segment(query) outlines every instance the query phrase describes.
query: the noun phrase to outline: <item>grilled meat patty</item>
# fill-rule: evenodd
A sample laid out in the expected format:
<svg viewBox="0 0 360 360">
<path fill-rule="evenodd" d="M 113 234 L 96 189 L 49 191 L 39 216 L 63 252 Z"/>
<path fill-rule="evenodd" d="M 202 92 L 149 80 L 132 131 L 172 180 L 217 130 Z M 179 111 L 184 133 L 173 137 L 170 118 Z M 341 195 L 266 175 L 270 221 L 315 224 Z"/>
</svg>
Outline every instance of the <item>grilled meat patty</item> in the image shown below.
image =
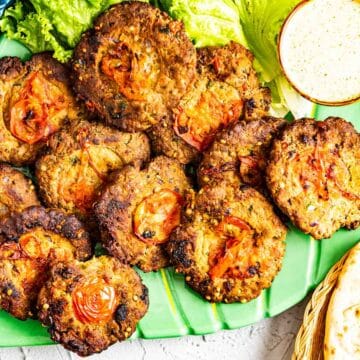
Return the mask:
<svg viewBox="0 0 360 360">
<path fill-rule="evenodd" d="M 267 170 L 267 185 L 274 200 L 281 210 L 290 218 L 293 223 L 306 233 L 310 234 L 316 239 L 328 238 L 337 230 L 342 227 L 353 229 L 360 225 L 360 136 L 351 124 L 340 118 L 330 117 L 323 121 L 317 121 L 313 119 L 303 119 L 295 121 L 285 128 L 280 138 L 274 141 Z"/>
<path fill-rule="evenodd" d="M 0 161 L 8 162 L 18 165 L 32 163 L 50 135 L 58 130 L 66 123 L 75 121 L 83 111 L 80 105 L 76 102 L 70 86 L 68 69 L 57 61 L 48 53 L 34 55 L 29 61 L 22 63 L 17 57 L 6 57 L 0 60 Z"/>
<path fill-rule="evenodd" d="M 265 183 L 265 170 L 270 147 L 274 137 L 286 123 L 284 119 L 270 118 L 264 118 L 248 122 L 242 121 L 224 130 L 217 135 L 215 140 L 208 150 L 204 152 L 202 161 L 199 166 L 198 171 L 198 182 L 202 186 L 216 182 L 226 181 L 237 185 L 246 184 L 251 186 L 264 193 Z"/>
<path fill-rule="evenodd" d="M 88 234 L 78 219 L 72 215 L 67 215 L 59 210 L 43 208 L 37 205 L 26 209 L 21 212 L 0 220 L 0 307 L 19 319 L 31 318 L 36 317 L 36 303 L 39 290 L 46 280 L 49 274 L 49 268 L 57 262 L 75 259 L 85 260 L 91 256 L 92 249 Z"/>
<path fill-rule="evenodd" d="M 27 178 L 23 173 L 7 164 L 0 163 L 0 219 L 5 217 L 15 212 L 19 212 L 30 206 L 40 205 L 34 186 L 31 179 Z"/>
<path fill-rule="evenodd" d="M 152 140 L 154 149 L 158 153 L 163 153 L 168 156 L 176 158 L 183 163 L 195 162 L 201 153 L 212 143 L 218 131 L 235 122 L 240 118 L 249 119 L 265 116 L 268 112 L 271 99 L 269 89 L 260 87 L 255 71 L 252 66 L 253 56 L 249 51 L 239 44 L 232 42 L 226 46 L 202 48 L 197 50 L 197 79 L 182 98 L 177 106 L 155 126 L 149 130 L 149 135 Z"/>
<path fill-rule="evenodd" d="M 179 224 L 184 192 L 191 187 L 181 166 L 176 160 L 161 156 L 154 159 L 147 168 L 140 171 L 137 167 L 130 166 L 126 167 L 118 173 L 113 182 L 106 186 L 98 202 L 95 206 L 95 211 L 100 227 L 103 245 L 111 254 L 119 259 L 132 265 L 137 265 L 144 271 L 150 271 L 159 269 L 168 265 L 168 258 L 164 248 L 172 230 Z"/>
<path fill-rule="evenodd" d="M 85 33 L 75 50 L 73 62 L 75 89 L 80 98 L 84 99 L 89 110 L 94 112 L 108 123 L 126 131 L 142 131 L 157 123 L 167 113 L 167 109 L 176 105 L 189 86 L 193 82 L 196 70 L 196 52 L 184 29 L 183 22 L 173 20 L 165 13 L 145 3 L 133 1 L 120 4 L 112 7 L 95 21 L 94 28 Z"/>
<path fill-rule="evenodd" d="M 69 128 L 55 134 L 49 141 L 49 150 L 36 162 L 36 174 L 39 184 L 41 196 L 48 206 L 62 208 L 68 212 L 77 214 L 82 218 L 90 218 L 92 214 L 92 205 L 98 194 L 103 183 L 107 181 L 108 176 L 112 171 L 117 170 L 128 164 L 140 165 L 149 158 L 150 154 L 149 142 L 145 134 L 139 133 L 124 133 L 112 128 L 108 128 L 101 124 L 83 121 Z"/>
<path fill-rule="evenodd" d="M 75 260 L 58 263 L 52 268 L 50 277 L 40 292 L 38 301 L 39 319 L 44 325 L 49 326 L 48 330 L 53 340 L 61 344 L 67 349 L 77 353 L 81 356 L 86 356 L 103 351 L 109 346 L 119 340 L 124 340 L 130 337 L 135 330 L 138 322 L 144 315 L 148 308 L 148 290 L 142 283 L 138 274 L 130 267 L 121 263 L 114 258 L 107 256 L 103 256 L 84 262 L 80 262 Z"/>
<path fill-rule="evenodd" d="M 269 287 L 280 269 L 285 250 L 286 229 L 274 212 L 272 206 L 259 192 L 247 186 L 240 187 L 228 184 L 222 183 L 212 186 L 205 186 L 194 196 L 189 195 L 181 224 L 171 235 L 167 248 L 171 260 L 177 272 L 184 274 L 186 283 L 203 296 L 206 300 L 214 302 L 245 302 L 259 296 L 262 290 Z"/>
</svg>

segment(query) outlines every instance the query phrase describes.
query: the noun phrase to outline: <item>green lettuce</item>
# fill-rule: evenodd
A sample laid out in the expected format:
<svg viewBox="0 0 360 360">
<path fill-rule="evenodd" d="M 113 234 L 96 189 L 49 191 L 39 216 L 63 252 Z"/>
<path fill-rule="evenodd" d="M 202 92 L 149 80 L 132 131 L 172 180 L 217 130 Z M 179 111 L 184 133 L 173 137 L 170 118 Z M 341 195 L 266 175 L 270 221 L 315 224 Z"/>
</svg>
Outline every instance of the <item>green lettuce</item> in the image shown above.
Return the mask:
<svg viewBox="0 0 360 360">
<path fill-rule="evenodd" d="M 183 21 L 188 35 L 193 41 L 196 47 L 212 46 L 219 45 L 224 45 L 232 40 L 240 43 L 246 45 L 244 34 L 240 23 L 239 10 L 235 3 L 231 0 L 208 0 L 204 1 L 196 0 L 160 0 L 159 2 L 162 8 L 170 14 L 174 18 Z"/>
<path fill-rule="evenodd" d="M 256 59 L 254 64 L 262 82 L 272 90 L 273 107 L 279 114 L 283 114 L 289 107 L 295 115 L 300 115 L 301 108 L 304 103 L 302 99 L 288 83 L 282 72 L 280 64 L 278 60 L 277 43 L 280 30 L 285 19 L 292 10 L 301 0 L 234 0 L 239 10 L 241 24 L 250 49 L 253 53 Z"/>
<path fill-rule="evenodd" d="M 59 0 L 55 1 L 43 0 L 36 0 L 24 1 L 16 0 L 15 4 L 6 10 L 0 22 L 0 30 L 6 34 L 8 38 L 20 41 L 25 45 L 34 53 L 45 51 L 54 51 L 54 57 L 62 62 L 66 62 L 71 56 L 74 48 L 80 39 L 81 34 L 91 27 L 95 18 L 113 4 L 119 3 L 123 0 Z"/>
</svg>

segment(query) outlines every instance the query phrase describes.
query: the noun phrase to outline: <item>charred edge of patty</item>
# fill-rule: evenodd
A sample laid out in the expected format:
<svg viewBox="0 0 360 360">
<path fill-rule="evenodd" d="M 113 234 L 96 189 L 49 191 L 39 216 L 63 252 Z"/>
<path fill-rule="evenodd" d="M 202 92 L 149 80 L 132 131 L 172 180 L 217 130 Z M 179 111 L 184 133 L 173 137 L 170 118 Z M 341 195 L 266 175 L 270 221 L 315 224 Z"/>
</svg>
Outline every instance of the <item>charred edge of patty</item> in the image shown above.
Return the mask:
<svg viewBox="0 0 360 360">
<path fill-rule="evenodd" d="M 67 349 L 76 353 L 81 356 L 86 356 L 103 351 L 109 346 L 116 342 L 115 338 L 110 339 L 104 338 L 102 343 L 86 337 L 86 332 L 78 332 L 73 329 L 70 331 L 63 327 L 61 318 L 64 313 L 67 303 L 65 299 L 52 300 L 52 290 L 56 282 L 60 281 L 64 283 L 66 287 L 66 291 L 71 293 L 80 279 L 86 276 L 77 266 L 71 263 L 57 263 L 51 270 L 50 277 L 41 291 L 38 303 L 39 313 L 39 320 L 46 326 L 48 326 L 48 331 L 52 339 L 61 344 Z M 110 336 L 114 335 L 120 341 L 125 340 L 129 335 L 135 331 L 136 325 L 145 314 L 148 309 L 149 301 L 148 288 L 143 284 L 140 276 L 133 270 L 127 266 L 118 262 L 117 269 L 120 267 L 131 269 L 140 289 L 134 288 L 137 290 L 134 294 L 132 298 L 136 305 L 125 302 L 118 305 L 115 311 L 113 320 L 119 327 L 119 333 L 115 334 L 108 330 Z M 50 306 L 45 308 L 43 301 Z M 128 292 L 133 292 L 133 287 Z"/>
<path fill-rule="evenodd" d="M 207 184 L 204 178 L 209 178 L 209 182 L 222 180 L 224 173 L 231 172 L 238 172 L 240 163 L 238 155 L 234 150 L 243 142 L 244 147 L 248 146 L 252 144 L 257 145 L 260 141 L 260 152 L 265 151 L 269 151 L 273 141 L 284 128 L 287 124 L 287 120 L 270 117 L 266 117 L 261 119 L 249 122 L 243 121 L 238 122 L 229 128 L 218 133 L 214 142 L 208 150 L 204 153 L 202 161 L 199 166 L 198 173 L 198 182 L 203 186 Z M 231 161 L 222 162 L 219 154 L 224 152 L 235 153 L 232 157 Z M 264 184 L 265 182 L 265 171 L 264 173 Z M 213 153 L 217 156 L 214 159 Z M 262 191 L 266 190 L 261 186 Z M 266 138 L 270 135 L 270 139 Z M 210 171 L 210 175 L 206 174 Z"/>
<path fill-rule="evenodd" d="M 14 79 L 20 76 L 24 77 L 34 71 L 38 70 L 44 73 L 50 80 L 54 80 L 63 83 L 70 90 L 71 88 L 69 74 L 69 68 L 65 65 L 55 60 L 50 52 L 44 52 L 32 56 L 31 59 L 23 63 L 18 57 L 5 57 L 0 60 L 0 76 L 3 81 Z"/>
<path fill-rule="evenodd" d="M 186 142 L 174 132 L 173 128 L 174 124 L 173 119 L 171 115 L 168 117 L 162 120 L 156 125 L 148 130 L 147 133 L 150 139 L 152 147 L 153 152 L 157 155 L 163 154 L 169 157 L 175 158 L 182 164 L 194 164 L 200 162 L 201 155 L 199 151 L 190 145 Z"/>
<path fill-rule="evenodd" d="M 36 228 L 40 227 L 46 231 L 52 232 L 71 241 L 76 248 L 77 252 L 77 258 L 80 260 L 87 260 L 92 254 L 91 244 L 89 235 L 84 229 L 84 225 L 73 215 L 68 215 L 57 209 L 47 209 L 41 206 L 32 206 L 19 213 L 17 213 L 0 221 L 0 244 L 7 242 L 18 242 L 21 236 L 31 231 Z"/>
</svg>

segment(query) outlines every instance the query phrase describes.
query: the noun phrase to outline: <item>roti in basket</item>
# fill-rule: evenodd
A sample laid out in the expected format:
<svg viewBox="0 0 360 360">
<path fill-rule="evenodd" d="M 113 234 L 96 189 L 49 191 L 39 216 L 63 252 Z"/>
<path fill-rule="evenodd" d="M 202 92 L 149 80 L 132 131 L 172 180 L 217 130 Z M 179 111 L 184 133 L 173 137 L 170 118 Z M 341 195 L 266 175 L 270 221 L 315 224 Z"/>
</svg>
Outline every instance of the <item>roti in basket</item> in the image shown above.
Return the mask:
<svg viewBox="0 0 360 360">
<path fill-rule="evenodd" d="M 345 262 L 342 270 L 339 276 L 337 285 L 331 297 L 328 308 L 326 318 L 326 323 L 324 347 L 324 360 L 360 359 L 360 242 L 350 252 Z"/>
</svg>

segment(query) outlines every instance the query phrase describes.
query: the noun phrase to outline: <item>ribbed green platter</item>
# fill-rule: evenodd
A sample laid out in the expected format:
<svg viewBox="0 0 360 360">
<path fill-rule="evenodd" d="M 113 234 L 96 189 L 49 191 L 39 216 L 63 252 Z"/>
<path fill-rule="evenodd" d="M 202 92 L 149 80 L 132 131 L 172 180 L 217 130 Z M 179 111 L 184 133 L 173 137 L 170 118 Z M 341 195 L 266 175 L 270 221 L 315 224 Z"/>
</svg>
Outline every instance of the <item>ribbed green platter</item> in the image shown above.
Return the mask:
<svg viewBox="0 0 360 360">
<path fill-rule="evenodd" d="M 266 317 L 272 317 L 284 311 L 302 300 L 323 278 L 332 265 L 340 259 L 344 253 L 360 239 L 360 230 L 352 231 L 339 230 L 330 240 L 316 241 L 291 226 L 287 239 L 287 248 L 282 270 L 275 280 L 271 288 L 263 292 L 259 298 L 246 304 L 211 304 L 207 302 L 185 285 L 182 276 L 174 273 L 173 269 L 162 270 L 156 273 L 140 274 L 149 289 L 150 301 L 150 310 L 140 323 L 133 338 L 160 338 L 180 336 L 190 334 L 206 334 L 215 332 L 220 329 L 236 329 L 256 322 Z M 38 322 L 29 320 L 24 322 L 18 321 L 4 312 L 0 312 L 0 346 L 22 346 L 52 344 L 46 330 Z M 331 115 L 341 116 L 353 123 L 360 132 L 360 102 L 349 106 L 336 108 L 332 107 L 315 106 L 311 115 L 322 120 Z M 18 56 L 22 58 L 29 57 L 29 53 L 22 45 L 2 37 L 0 41 L 0 57 L 7 56 Z"/>
</svg>

